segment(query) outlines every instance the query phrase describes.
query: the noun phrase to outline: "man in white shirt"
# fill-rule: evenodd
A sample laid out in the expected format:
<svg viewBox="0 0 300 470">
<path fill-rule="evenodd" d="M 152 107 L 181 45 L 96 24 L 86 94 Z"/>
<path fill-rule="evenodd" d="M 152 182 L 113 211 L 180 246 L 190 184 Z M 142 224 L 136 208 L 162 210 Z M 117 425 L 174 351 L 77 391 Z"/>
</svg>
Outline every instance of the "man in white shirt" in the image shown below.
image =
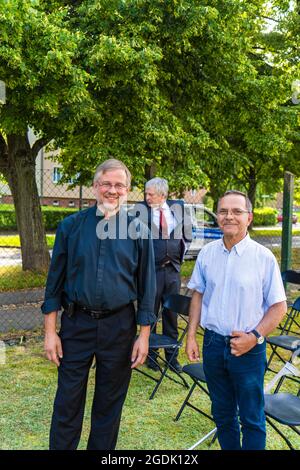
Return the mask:
<svg viewBox="0 0 300 470">
<path fill-rule="evenodd" d="M 198 256 L 188 288 L 194 289 L 190 309 L 190 320 L 187 339 L 186 353 L 190 361 L 199 361 L 199 349 L 196 339 L 196 332 L 199 322 L 205 330 L 203 345 L 203 365 L 212 404 L 212 413 L 217 426 L 219 443 L 223 450 L 261 450 L 265 448 L 266 436 L 263 383 L 266 364 L 266 344 L 265 337 L 277 327 L 287 310 L 285 293 L 277 261 L 270 250 L 250 239 L 247 229 L 253 218 L 251 202 L 245 194 L 238 191 L 228 191 L 219 200 L 217 213 L 219 226 L 223 232 L 223 239 L 217 240 L 204 246 Z M 240 424 L 242 435 L 242 444 L 240 437 Z"/>
</svg>

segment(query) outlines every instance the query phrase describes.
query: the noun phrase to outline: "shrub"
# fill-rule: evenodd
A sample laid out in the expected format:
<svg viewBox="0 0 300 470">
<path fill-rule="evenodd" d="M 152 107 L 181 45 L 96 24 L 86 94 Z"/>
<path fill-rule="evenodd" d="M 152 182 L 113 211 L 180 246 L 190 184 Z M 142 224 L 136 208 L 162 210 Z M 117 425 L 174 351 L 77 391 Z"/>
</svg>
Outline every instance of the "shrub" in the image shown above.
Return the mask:
<svg viewBox="0 0 300 470">
<path fill-rule="evenodd" d="M 269 226 L 276 225 L 277 221 L 277 210 L 273 208 L 269 207 L 265 207 L 265 208 L 254 209 L 254 214 L 253 225 L 256 226 Z"/>
<path fill-rule="evenodd" d="M 76 209 L 60 208 L 53 208 L 50 206 L 42 206 L 41 208 L 44 225 L 46 230 L 55 230 L 57 227 L 59 222 L 69 215 L 77 211 Z M 7 231 L 16 231 L 17 229 L 16 217 L 14 207 L 13 205 L 5 204 L 0 205 L 0 229 Z"/>
</svg>

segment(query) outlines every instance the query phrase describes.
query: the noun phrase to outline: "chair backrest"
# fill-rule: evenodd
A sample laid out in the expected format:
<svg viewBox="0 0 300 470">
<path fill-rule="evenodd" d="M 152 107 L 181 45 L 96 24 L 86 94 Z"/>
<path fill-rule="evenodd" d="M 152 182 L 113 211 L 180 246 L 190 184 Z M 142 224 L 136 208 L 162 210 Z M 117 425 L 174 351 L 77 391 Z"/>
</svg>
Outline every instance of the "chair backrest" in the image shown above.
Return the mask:
<svg viewBox="0 0 300 470">
<path fill-rule="evenodd" d="M 280 386 L 281 386 L 284 377 L 289 376 L 300 377 L 300 369 L 296 366 L 297 359 L 300 355 L 300 348 L 298 348 L 293 354 L 290 360 L 286 362 L 282 368 L 265 387 L 264 390 L 265 393 L 269 393 L 276 384 L 278 383 L 278 384 L 275 390 L 275 393 L 277 393 Z"/>
<path fill-rule="evenodd" d="M 295 310 L 300 311 L 300 297 L 298 297 L 294 302 L 292 306 L 292 309 Z"/>
<path fill-rule="evenodd" d="M 168 296 L 163 305 L 163 309 L 164 308 L 168 309 L 178 314 L 187 315 L 188 315 L 191 298 L 187 296 L 178 294 L 172 294 Z"/>
<path fill-rule="evenodd" d="M 281 274 L 283 282 L 286 282 L 294 284 L 299 284 L 300 286 L 300 272 L 299 272 L 292 270 L 288 270 L 281 273 Z"/>
</svg>

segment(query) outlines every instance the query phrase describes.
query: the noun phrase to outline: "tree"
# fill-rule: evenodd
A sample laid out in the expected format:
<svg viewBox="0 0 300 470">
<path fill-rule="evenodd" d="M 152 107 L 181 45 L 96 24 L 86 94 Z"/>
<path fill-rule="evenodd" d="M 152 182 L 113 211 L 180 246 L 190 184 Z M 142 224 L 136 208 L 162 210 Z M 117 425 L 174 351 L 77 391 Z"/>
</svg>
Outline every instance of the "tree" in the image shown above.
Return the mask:
<svg viewBox="0 0 300 470">
<path fill-rule="evenodd" d="M 90 91 L 95 103 L 91 113 L 76 130 L 67 143 L 61 155 L 67 178 L 77 171 L 85 181 L 98 161 L 112 155 L 124 160 L 133 171 L 135 183 L 142 185 L 146 178 L 154 173 L 168 177 L 172 191 L 208 184 L 215 202 L 224 189 L 234 182 L 247 189 L 254 204 L 257 182 L 272 176 L 280 177 L 283 170 L 282 155 L 288 153 L 292 146 L 290 136 L 294 128 L 293 110 L 283 108 L 289 96 L 291 75 L 281 63 L 270 65 L 268 55 L 272 50 L 262 30 L 268 11 L 264 1 L 203 1 L 149 0 L 105 1 L 86 0 L 80 2 L 73 8 L 70 21 L 83 32 L 80 48 L 82 61 L 92 77 Z"/>
<path fill-rule="evenodd" d="M 77 47 L 80 37 L 80 32 L 72 32 L 66 27 L 68 10 L 62 7 L 52 12 L 47 12 L 37 0 L 0 0 L 0 78 L 6 82 L 7 97 L 6 104 L 0 108 L 0 171 L 8 182 L 15 204 L 17 222 L 21 242 L 23 270 L 47 271 L 49 259 L 35 178 L 35 160 L 39 150 L 53 139 L 72 131 L 80 120 L 84 107 L 90 101 L 87 89 L 88 74 L 78 65 Z M 28 127 L 33 129 L 37 137 L 36 141 L 31 146 L 28 137 Z"/>
<path fill-rule="evenodd" d="M 249 44 L 247 55 L 250 73 L 237 85 L 233 99 L 227 113 L 227 122 L 232 124 L 224 127 L 222 133 L 225 137 L 233 158 L 223 160 L 223 178 L 220 169 L 220 165 L 211 165 L 207 163 L 210 180 L 210 188 L 215 204 L 220 193 L 215 181 L 221 181 L 221 191 L 230 187 L 246 190 L 254 207 L 257 186 L 260 182 L 273 193 L 280 187 L 280 180 L 287 169 L 299 175 L 300 169 L 300 161 L 297 157 L 297 142 L 299 138 L 298 126 L 299 110 L 294 107 L 291 101 L 291 86 L 299 70 L 299 61 L 291 58 L 291 52 L 298 50 L 290 44 L 293 40 L 295 45 L 295 25 L 299 25 L 299 16 L 297 10 L 290 10 L 289 1 L 270 2 L 256 14 L 258 20 L 272 17 L 278 26 L 270 31 L 264 31 L 262 21 L 258 21 L 259 28 L 254 29 L 248 38 Z"/>
<path fill-rule="evenodd" d="M 251 33 L 250 27 L 256 20 L 255 14 L 257 2 L 198 2 L 169 0 L 165 1 L 100 1 L 87 0 L 81 2 L 78 8 L 72 11 L 74 24 L 84 33 L 80 48 L 86 68 L 92 76 L 91 92 L 95 105 L 92 113 L 70 139 L 62 154 L 61 159 L 68 177 L 74 172 L 84 173 L 87 167 L 94 167 L 97 159 L 113 155 L 124 160 L 134 170 L 135 182 L 142 184 L 145 178 L 144 168 L 154 165 L 157 173 L 168 177 L 173 190 L 189 186 L 196 187 L 207 181 L 201 165 L 209 154 L 212 167 L 221 154 L 221 150 L 228 154 L 228 144 L 224 135 L 224 125 L 227 110 L 235 96 L 235 89 L 245 79 L 252 65 L 246 55 L 248 37 Z"/>
</svg>

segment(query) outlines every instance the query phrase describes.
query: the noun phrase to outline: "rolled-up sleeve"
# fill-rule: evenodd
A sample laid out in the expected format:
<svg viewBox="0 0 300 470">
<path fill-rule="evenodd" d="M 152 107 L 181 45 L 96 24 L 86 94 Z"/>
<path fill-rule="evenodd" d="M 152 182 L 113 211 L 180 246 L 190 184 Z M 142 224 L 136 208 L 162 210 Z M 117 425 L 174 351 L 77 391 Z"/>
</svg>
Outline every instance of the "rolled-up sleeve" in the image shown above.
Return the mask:
<svg viewBox="0 0 300 470">
<path fill-rule="evenodd" d="M 142 237 L 138 240 L 139 248 L 139 263 L 137 277 L 137 286 L 138 294 L 137 298 L 138 302 L 137 307 L 137 323 L 140 325 L 150 325 L 156 321 L 156 317 L 154 313 L 154 306 L 156 291 L 156 284 L 155 265 L 153 245 L 151 237 L 147 227 L 142 228 Z M 148 235 L 146 239 L 145 235 L 145 231 L 148 231 Z"/>
<path fill-rule="evenodd" d="M 199 292 L 200 293 L 204 293 L 206 286 L 206 282 L 203 271 L 202 266 L 203 254 L 204 250 L 201 250 L 197 258 L 190 281 L 188 282 L 187 286 L 189 289 L 193 289 Z"/>
<path fill-rule="evenodd" d="M 286 301 L 286 296 L 279 267 L 276 259 L 274 255 L 270 253 L 267 259 L 265 266 L 265 271 L 263 287 L 264 300 L 266 308 L 267 309 L 273 305 L 280 302 Z"/>
<path fill-rule="evenodd" d="M 66 275 L 67 255 L 67 250 L 66 235 L 65 235 L 62 227 L 62 223 L 60 223 L 57 230 L 50 266 L 47 279 L 44 301 L 41 308 L 43 314 L 47 314 L 61 309 L 61 296 Z"/>
</svg>

